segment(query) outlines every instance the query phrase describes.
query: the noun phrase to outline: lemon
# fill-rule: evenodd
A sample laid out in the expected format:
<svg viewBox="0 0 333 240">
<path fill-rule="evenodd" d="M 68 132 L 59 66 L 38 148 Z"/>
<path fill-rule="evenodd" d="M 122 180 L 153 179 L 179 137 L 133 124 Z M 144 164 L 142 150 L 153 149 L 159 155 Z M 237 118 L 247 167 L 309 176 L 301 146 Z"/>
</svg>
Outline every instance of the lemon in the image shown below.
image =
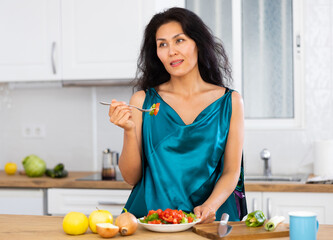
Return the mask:
<svg viewBox="0 0 333 240">
<path fill-rule="evenodd" d="M 89 226 L 90 228 L 93 233 L 97 233 L 97 229 L 96 224 L 101 223 L 113 223 L 113 217 L 112 215 L 109 211 L 105 210 L 100 210 L 98 209 L 94 211 L 89 215 Z"/>
<path fill-rule="evenodd" d="M 88 220 L 87 216 L 82 213 L 78 212 L 70 212 L 64 217 L 63 222 L 63 229 L 65 233 L 72 235 L 78 235 L 83 234 L 87 231 L 88 227 Z"/>
<path fill-rule="evenodd" d="M 9 162 L 7 163 L 6 164 L 4 169 L 7 175 L 13 175 L 15 174 L 17 169 L 17 165 L 15 163 Z"/>
</svg>

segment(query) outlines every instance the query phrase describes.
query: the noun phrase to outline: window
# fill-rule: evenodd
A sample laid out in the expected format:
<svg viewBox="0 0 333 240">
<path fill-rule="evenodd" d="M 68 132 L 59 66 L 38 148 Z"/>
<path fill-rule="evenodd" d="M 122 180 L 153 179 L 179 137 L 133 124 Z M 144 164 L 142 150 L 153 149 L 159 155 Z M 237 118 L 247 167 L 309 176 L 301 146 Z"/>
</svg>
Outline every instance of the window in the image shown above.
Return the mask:
<svg viewBox="0 0 333 240">
<path fill-rule="evenodd" d="M 216 36 L 222 40 L 232 64 L 235 89 L 242 93 L 245 109 L 245 124 L 247 129 L 258 129 L 267 128 L 271 129 L 294 128 L 302 126 L 302 70 L 302 34 L 301 30 L 302 11 L 301 0 L 210 0 L 206 1 L 186 0 L 186 7 L 199 15 L 212 30 Z"/>
</svg>

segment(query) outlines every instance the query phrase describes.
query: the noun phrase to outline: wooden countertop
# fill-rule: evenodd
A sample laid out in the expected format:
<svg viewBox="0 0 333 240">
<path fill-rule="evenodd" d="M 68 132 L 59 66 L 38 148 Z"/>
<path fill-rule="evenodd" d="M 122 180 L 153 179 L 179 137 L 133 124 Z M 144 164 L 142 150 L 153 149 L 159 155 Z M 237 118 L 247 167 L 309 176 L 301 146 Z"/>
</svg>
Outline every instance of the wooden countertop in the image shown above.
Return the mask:
<svg viewBox="0 0 333 240">
<path fill-rule="evenodd" d="M 89 229 L 84 235 L 72 236 L 65 234 L 62 228 L 62 223 L 63 217 L 49 216 L 40 216 L 18 215 L 0 215 L 0 239 L 12 240 L 40 240 L 45 239 L 52 240 L 73 239 L 71 240 L 84 239 L 103 239 L 97 234 L 93 234 Z M 141 239 L 171 240 L 182 240 L 186 239 L 197 240 L 202 240 L 207 239 L 196 234 L 190 230 L 176 233 L 159 233 L 151 232 L 140 227 L 133 235 L 124 237 L 119 234 L 111 239 L 124 239 L 129 240 L 136 239 L 140 240 Z M 327 240 L 332 239 L 333 231 L 333 225 L 320 225 L 317 240 Z M 286 240 L 290 237 L 284 237 L 282 238 L 274 238 L 281 240 Z"/>
<path fill-rule="evenodd" d="M 333 193 L 333 184 L 316 184 L 294 183 L 286 183 L 276 182 L 272 183 L 264 182 L 246 182 L 245 185 L 245 191 L 254 192 L 303 192 L 324 193 Z"/>
<path fill-rule="evenodd" d="M 95 173 L 93 172 L 69 172 L 68 177 L 59 179 L 55 179 L 51 178 L 45 176 L 36 178 L 31 178 L 24 175 L 20 175 L 18 174 L 11 176 L 6 175 L 4 171 L 0 171 L 0 188 L 71 188 L 94 189 L 133 189 L 130 185 L 122 181 L 79 181 L 75 180 Z M 245 191 L 272 192 L 305 192 L 328 193 L 333 193 L 333 184 L 313 184 L 291 183 L 282 183 L 274 182 L 276 183 L 262 182 L 246 182 L 245 187 Z"/>
<path fill-rule="evenodd" d="M 0 171 L 0 188 L 72 188 L 95 189 L 133 189 L 130 185 L 125 182 L 121 181 L 79 181 L 75 179 L 80 178 L 94 174 L 94 172 L 69 172 L 68 177 L 64 178 L 51 178 L 46 176 L 33 178 L 23 175 L 16 174 L 11 176 L 6 175 L 5 171 Z"/>
</svg>

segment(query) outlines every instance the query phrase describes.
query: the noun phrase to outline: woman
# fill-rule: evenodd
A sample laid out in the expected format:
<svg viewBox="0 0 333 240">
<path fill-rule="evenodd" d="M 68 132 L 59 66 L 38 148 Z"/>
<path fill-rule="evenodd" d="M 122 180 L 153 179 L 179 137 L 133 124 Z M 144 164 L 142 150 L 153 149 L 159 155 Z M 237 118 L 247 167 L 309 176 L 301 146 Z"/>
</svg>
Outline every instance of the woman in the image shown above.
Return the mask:
<svg viewBox="0 0 333 240">
<path fill-rule="evenodd" d="M 243 140 L 243 105 L 241 96 L 226 87 L 231 78 L 231 72 L 226 54 L 221 44 L 217 43 L 207 27 L 198 16 L 188 10 L 180 8 L 172 8 L 164 12 L 156 14 L 147 25 L 138 65 L 138 91 L 131 96 L 130 104 L 149 109 L 153 103 L 160 103 L 159 113 L 154 116 L 131 109 L 126 103 L 113 100 L 109 111 L 110 121 L 124 129 L 124 142 L 119 164 L 124 180 L 134 187 L 125 207 L 138 218 L 147 215 L 148 211 L 168 208 L 194 212 L 205 223 L 212 222 L 226 211 L 230 216 L 230 220 L 237 221 L 241 217 L 237 208 L 234 191 L 237 185 L 241 171 L 241 160 Z"/>
</svg>

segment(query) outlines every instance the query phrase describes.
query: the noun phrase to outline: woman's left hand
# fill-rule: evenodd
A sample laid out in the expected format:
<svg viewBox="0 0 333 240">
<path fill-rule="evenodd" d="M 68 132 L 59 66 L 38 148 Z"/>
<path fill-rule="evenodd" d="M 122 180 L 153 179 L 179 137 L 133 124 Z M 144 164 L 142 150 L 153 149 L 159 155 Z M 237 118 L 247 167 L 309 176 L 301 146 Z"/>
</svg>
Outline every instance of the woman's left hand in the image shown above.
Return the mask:
<svg viewBox="0 0 333 240">
<path fill-rule="evenodd" d="M 200 223 L 210 223 L 215 221 L 216 219 L 215 211 L 211 208 L 206 205 L 202 205 L 195 207 L 193 211 L 196 216 L 201 219 Z"/>
</svg>

